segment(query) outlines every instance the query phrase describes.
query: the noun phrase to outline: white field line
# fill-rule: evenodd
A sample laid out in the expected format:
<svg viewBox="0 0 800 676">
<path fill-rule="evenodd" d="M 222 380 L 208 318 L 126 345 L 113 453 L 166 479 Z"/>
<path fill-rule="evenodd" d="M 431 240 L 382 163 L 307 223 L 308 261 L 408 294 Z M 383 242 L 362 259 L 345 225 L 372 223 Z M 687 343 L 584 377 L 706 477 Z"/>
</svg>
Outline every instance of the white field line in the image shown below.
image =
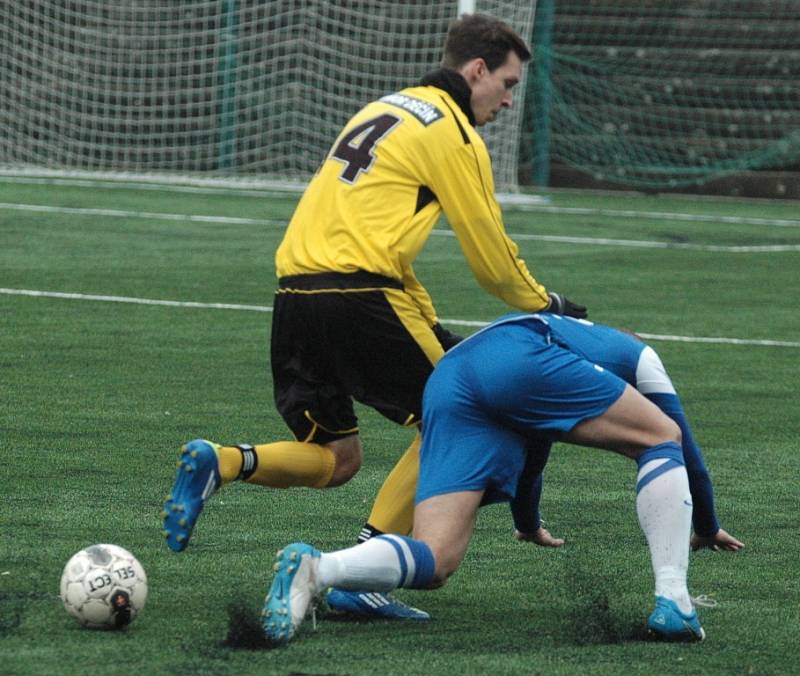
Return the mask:
<svg viewBox="0 0 800 676">
<path fill-rule="evenodd" d="M 511 238 L 518 241 L 541 241 L 562 243 L 664 250 L 673 249 L 728 253 L 767 253 L 800 252 L 800 244 L 756 245 L 733 246 L 727 245 L 712 245 L 621 239 L 528 234 L 524 233 L 508 233 Z M 60 207 L 43 205 L 0 203 L 0 209 L 48 213 L 54 213 L 125 218 L 133 218 L 169 221 L 278 226 L 285 225 L 288 221 L 280 219 L 258 219 L 238 217 L 199 215 L 92 208 Z M 452 230 L 434 229 L 431 235 L 449 237 L 454 237 Z"/>
<path fill-rule="evenodd" d="M 222 303 L 205 303 L 201 302 L 138 298 L 134 297 L 57 292 L 25 289 L 0 288 L 0 294 L 4 295 L 106 302 L 199 309 L 222 310 L 230 310 L 269 313 L 274 309 L 270 306 Z M 716 337 L 700 337 L 638 333 L 642 337 L 649 340 L 673 342 L 694 343 L 728 344 L 735 345 L 800 348 L 800 342 Z M 442 323 L 453 326 L 484 327 L 490 323 L 485 321 L 449 319 L 441 319 Z"/>
<path fill-rule="evenodd" d="M 308 182 L 259 178 L 190 177 L 184 174 L 139 174 L 127 172 L 102 172 L 71 170 L 45 170 L 35 167 L 7 169 L 0 166 L 0 182 L 39 184 L 67 185 L 113 189 L 153 190 L 215 194 L 231 194 L 258 197 L 271 196 L 281 198 L 292 197 L 305 191 Z M 505 206 L 511 207 L 550 203 L 551 199 L 546 196 L 524 193 L 497 193 L 498 201 Z"/>
<path fill-rule="evenodd" d="M 153 190 L 213 194 L 230 194 L 257 197 L 291 197 L 303 192 L 307 184 L 303 182 L 252 179 L 192 178 L 182 175 L 127 174 L 119 172 L 96 172 L 31 169 L 10 169 L 0 168 L 0 182 L 27 184 L 46 184 L 113 189 Z M 508 210 L 535 211 L 557 214 L 588 215 L 621 218 L 664 220 L 786 227 L 800 227 L 800 219 L 783 219 L 672 212 L 646 211 L 589 207 L 569 207 L 550 204 L 550 198 L 545 196 L 522 194 L 498 194 L 498 201 Z"/>
<path fill-rule="evenodd" d="M 0 169 L 0 182 L 7 183 L 38 185 L 52 185 L 72 187 L 85 187 L 99 189 L 123 189 L 143 191 L 170 192 L 213 195 L 228 195 L 257 198 L 296 199 L 297 193 L 302 192 L 303 186 L 298 187 L 287 184 L 284 188 L 279 188 L 270 183 L 254 185 L 244 182 L 240 184 L 228 182 L 227 187 L 218 184 L 202 185 L 191 185 L 169 184 L 139 181 L 135 182 L 124 182 L 117 180 L 102 180 L 82 179 L 5 176 Z"/>
<path fill-rule="evenodd" d="M 540 235 L 521 233 L 508 233 L 514 241 L 527 241 L 527 240 L 602 246 L 610 246 L 629 247 L 647 249 L 672 249 L 732 253 L 764 253 L 787 252 L 800 252 L 800 244 L 760 245 L 712 245 L 620 239 L 548 235 Z M 433 235 L 455 237 L 454 233 L 449 230 L 432 230 Z"/>
<path fill-rule="evenodd" d="M 121 172 L 95 172 L 75 170 L 44 170 L 38 167 L 18 168 L 0 168 L 0 182 L 36 184 L 46 184 L 113 189 L 154 190 L 214 194 L 230 194 L 257 197 L 284 197 L 296 195 L 303 192 L 308 183 L 301 181 L 286 181 L 262 179 L 191 177 L 185 175 L 141 174 Z M 552 205 L 550 197 L 516 193 L 512 194 L 498 194 L 498 201 L 509 210 L 536 211 L 558 214 L 605 216 L 621 218 L 664 220 L 786 227 L 800 227 L 800 219 L 784 219 L 671 212 L 607 209 L 592 207 L 569 207 Z"/>
<path fill-rule="evenodd" d="M 130 188 L 138 189 L 144 186 L 152 186 L 156 189 L 178 191 L 188 187 L 193 191 L 213 191 L 222 190 L 234 192 L 249 190 L 254 193 L 263 190 L 273 190 L 284 196 L 293 193 L 298 194 L 303 192 L 308 183 L 299 181 L 256 178 L 192 177 L 185 174 L 167 174 L 120 172 L 106 172 L 71 170 L 46 170 L 36 167 L 23 168 L 19 167 L 12 169 L 0 167 L 0 181 L 19 183 L 52 183 L 62 185 L 73 185 L 120 189 Z"/>
<path fill-rule="evenodd" d="M 217 223 L 255 225 L 283 225 L 287 221 L 279 219 L 256 219 L 236 217 L 198 215 L 154 212 L 146 212 L 112 209 L 90 208 L 60 207 L 43 205 L 0 203 L 0 209 L 16 210 L 46 213 L 52 213 L 129 218 L 135 218 L 155 220 L 166 220 L 190 222 Z"/>
<path fill-rule="evenodd" d="M 627 218 L 699 222 L 784 227 L 800 227 L 800 219 L 782 219 L 736 216 L 727 216 L 707 214 L 699 214 L 675 212 L 663 212 L 596 208 L 590 207 L 569 207 L 546 205 L 527 205 L 518 209 L 524 211 L 560 214 L 602 216 L 621 218 Z"/>
<path fill-rule="evenodd" d="M 72 293 L 43 291 L 37 290 L 0 288 L 0 294 L 8 295 L 76 300 L 124 303 L 142 305 L 205 309 L 250 311 L 255 312 L 272 312 L 273 308 L 268 306 L 263 306 L 221 303 L 205 303 L 201 302 L 138 298 L 134 297 Z"/>
</svg>

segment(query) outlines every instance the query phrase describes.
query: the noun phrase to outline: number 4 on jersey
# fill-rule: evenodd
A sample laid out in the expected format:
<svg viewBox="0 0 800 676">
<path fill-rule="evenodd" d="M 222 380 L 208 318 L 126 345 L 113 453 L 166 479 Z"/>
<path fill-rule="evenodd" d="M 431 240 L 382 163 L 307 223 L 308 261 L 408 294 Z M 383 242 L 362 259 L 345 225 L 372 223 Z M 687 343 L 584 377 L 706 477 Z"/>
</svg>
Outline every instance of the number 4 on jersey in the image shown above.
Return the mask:
<svg viewBox="0 0 800 676">
<path fill-rule="evenodd" d="M 350 129 L 341 139 L 332 152 L 332 157 L 344 163 L 345 166 L 339 178 L 347 183 L 354 184 L 360 174 L 369 170 L 375 159 L 373 152 L 376 145 L 400 122 L 401 118 L 387 113 L 366 121 Z"/>
</svg>

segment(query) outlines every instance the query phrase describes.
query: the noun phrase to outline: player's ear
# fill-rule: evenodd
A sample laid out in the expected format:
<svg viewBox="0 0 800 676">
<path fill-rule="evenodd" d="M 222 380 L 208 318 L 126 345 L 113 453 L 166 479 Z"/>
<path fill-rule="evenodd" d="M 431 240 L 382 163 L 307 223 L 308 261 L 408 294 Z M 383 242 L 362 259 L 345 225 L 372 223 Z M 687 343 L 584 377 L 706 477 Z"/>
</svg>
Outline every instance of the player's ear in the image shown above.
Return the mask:
<svg viewBox="0 0 800 676">
<path fill-rule="evenodd" d="M 465 63 L 460 70 L 460 72 L 471 86 L 473 84 L 479 80 L 489 71 L 485 61 L 481 57 L 477 57 Z"/>
</svg>

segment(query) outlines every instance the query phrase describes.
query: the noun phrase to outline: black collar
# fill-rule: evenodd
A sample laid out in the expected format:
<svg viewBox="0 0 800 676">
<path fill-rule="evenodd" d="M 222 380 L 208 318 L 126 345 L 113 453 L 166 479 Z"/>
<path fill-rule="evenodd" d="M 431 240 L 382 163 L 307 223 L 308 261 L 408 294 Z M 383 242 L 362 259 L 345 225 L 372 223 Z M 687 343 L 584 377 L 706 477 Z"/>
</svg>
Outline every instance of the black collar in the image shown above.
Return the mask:
<svg viewBox="0 0 800 676">
<path fill-rule="evenodd" d="M 448 92 L 467 117 L 471 125 L 475 126 L 476 121 L 470 104 L 471 94 L 471 90 L 465 78 L 459 72 L 449 69 L 443 68 L 431 72 L 424 76 L 420 83 L 423 86 L 433 86 Z"/>
</svg>

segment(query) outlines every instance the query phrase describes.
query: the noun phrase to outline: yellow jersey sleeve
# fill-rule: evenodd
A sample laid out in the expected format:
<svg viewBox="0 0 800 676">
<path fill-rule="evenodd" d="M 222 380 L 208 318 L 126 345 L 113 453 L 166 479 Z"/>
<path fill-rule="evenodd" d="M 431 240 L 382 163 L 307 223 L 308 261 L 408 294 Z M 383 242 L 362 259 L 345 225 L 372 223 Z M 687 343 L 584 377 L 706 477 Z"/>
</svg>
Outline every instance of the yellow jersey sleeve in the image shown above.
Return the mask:
<svg viewBox="0 0 800 676">
<path fill-rule="evenodd" d="M 523 260 L 518 255 L 518 246 L 506 234 L 499 205 L 496 201 L 491 163 L 485 143 L 445 92 L 440 92 L 443 102 L 452 112 L 451 126 L 456 127 L 456 134 L 442 135 L 437 143 L 427 144 L 425 180 L 435 194 L 474 274 L 481 286 L 510 305 L 526 311 L 538 311 L 548 306 L 549 299 L 545 288 L 534 279 Z"/>
</svg>

